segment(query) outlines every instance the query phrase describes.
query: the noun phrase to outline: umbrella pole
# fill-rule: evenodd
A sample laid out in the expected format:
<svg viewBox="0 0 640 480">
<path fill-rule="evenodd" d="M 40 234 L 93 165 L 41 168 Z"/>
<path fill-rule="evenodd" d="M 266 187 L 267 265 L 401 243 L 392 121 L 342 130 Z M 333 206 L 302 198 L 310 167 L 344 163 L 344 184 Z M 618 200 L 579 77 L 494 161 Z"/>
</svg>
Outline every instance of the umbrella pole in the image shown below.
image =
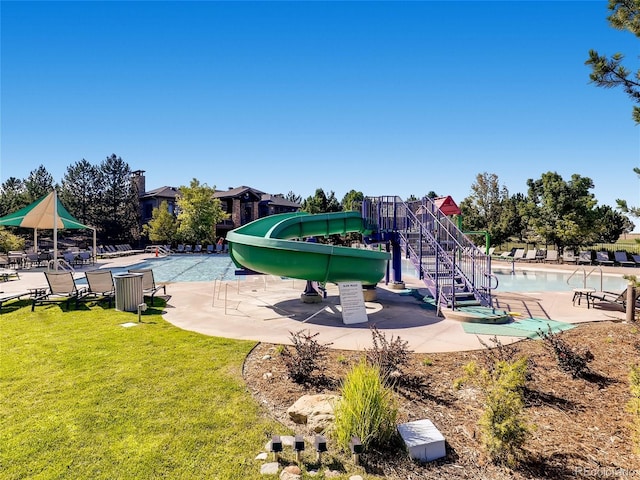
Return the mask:
<svg viewBox="0 0 640 480">
<path fill-rule="evenodd" d="M 57 224 L 58 220 L 57 209 L 57 192 L 54 188 L 54 192 L 53 225 L 53 250 L 54 270 L 57 271 L 59 266 L 58 264 L 57 247 Z"/>
</svg>

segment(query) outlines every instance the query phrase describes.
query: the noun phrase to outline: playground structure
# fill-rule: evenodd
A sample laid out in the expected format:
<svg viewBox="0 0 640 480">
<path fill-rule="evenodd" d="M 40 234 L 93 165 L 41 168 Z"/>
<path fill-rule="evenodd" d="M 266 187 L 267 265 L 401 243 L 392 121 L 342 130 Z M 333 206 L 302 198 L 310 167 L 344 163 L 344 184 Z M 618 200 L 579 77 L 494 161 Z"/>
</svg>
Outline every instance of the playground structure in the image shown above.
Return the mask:
<svg viewBox="0 0 640 480">
<path fill-rule="evenodd" d="M 365 287 L 374 285 L 386 277 L 386 283 L 402 285 L 402 259 L 408 259 L 438 306 L 453 309 L 464 306 L 492 306 L 491 290 L 497 286 L 497 281 L 491 274 L 491 259 L 477 247 L 470 240 L 433 200 L 427 197 L 417 201 L 405 202 L 398 196 L 367 197 L 362 204 L 361 212 L 341 212 L 310 215 L 303 212 L 274 215 L 262 218 L 231 231 L 227 236 L 231 257 L 237 266 L 257 272 L 326 283 L 361 281 Z M 309 237 L 345 234 L 350 232 L 362 233 L 364 243 L 371 247 L 363 249 L 301 241 Z"/>
</svg>

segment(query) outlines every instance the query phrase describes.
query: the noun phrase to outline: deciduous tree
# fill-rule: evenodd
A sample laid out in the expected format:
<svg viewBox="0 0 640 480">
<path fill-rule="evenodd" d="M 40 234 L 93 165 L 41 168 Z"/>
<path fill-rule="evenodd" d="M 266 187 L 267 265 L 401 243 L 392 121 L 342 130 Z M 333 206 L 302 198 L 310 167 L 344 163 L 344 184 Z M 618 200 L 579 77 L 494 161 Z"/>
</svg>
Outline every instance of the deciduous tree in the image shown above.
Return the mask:
<svg viewBox="0 0 640 480">
<path fill-rule="evenodd" d="M 177 198 L 178 216 L 178 237 L 188 243 L 215 243 L 216 232 L 215 225 L 230 216 L 223 211 L 220 200 L 213 197 L 216 187 L 209 187 L 206 183 L 202 184 L 194 177 L 188 186 L 179 186 L 179 194 Z"/>
<path fill-rule="evenodd" d="M 167 201 L 162 201 L 159 207 L 152 210 L 152 219 L 143 227 L 144 231 L 152 242 L 164 244 L 170 244 L 176 239 L 177 229 L 177 223 L 176 219 L 169 211 L 168 205 Z"/>
</svg>

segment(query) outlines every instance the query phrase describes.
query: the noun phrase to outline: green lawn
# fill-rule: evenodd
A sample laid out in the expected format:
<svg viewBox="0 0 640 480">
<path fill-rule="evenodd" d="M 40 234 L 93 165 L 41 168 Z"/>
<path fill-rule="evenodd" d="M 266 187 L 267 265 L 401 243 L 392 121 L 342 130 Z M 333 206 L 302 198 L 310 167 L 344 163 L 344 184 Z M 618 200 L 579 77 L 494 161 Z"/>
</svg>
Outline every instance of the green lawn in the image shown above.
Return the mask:
<svg viewBox="0 0 640 480">
<path fill-rule="evenodd" d="M 0 316 L 0 479 L 51 479 L 55 478 L 100 479 L 145 479 L 156 478 L 179 479 L 258 479 L 260 463 L 253 459 L 266 442 L 268 432 L 286 434 L 282 427 L 262 417 L 258 406 L 244 386 L 241 375 L 242 361 L 255 343 L 210 337 L 181 330 L 164 321 L 157 310 L 151 309 L 142 317 L 143 322 L 131 328 L 121 327 L 124 322 L 137 322 L 137 314 L 120 312 L 100 306 L 81 306 L 68 312 L 55 305 L 38 306 L 33 314 L 26 302 L 20 302 L 21 308 L 9 305 Z"/>
</svg>

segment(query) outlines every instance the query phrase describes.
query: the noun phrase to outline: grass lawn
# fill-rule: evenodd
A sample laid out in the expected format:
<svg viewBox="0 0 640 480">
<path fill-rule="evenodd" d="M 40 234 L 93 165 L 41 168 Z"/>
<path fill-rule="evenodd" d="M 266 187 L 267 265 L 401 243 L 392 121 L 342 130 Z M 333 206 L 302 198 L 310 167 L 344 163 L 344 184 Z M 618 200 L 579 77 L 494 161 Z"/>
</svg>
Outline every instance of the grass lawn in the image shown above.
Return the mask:
<svg viewBox="0 0 640 480">
<path fill-rule="evenodd" d="M 127 479 L 165 478 L 170 479 L 259 479 L 260 462 L 253 460 L 266 442 L 268 433 L 286 434 L 282 427 L 261 417 L 258 406 L 244 386 L 241 375 L 242 362 L 255 343 L 210 337 L 181 330 L 163 320 L 159 310 L 150 308 L 142 318 L 143 322 L 131 328 L 120 326 L 126 322 L 137 322 L 137 314 L 121 312 L 91 304 L 67 311 L 56 305 L 38 306 L 33 314 L 25 301 L 4 307 L 0 320 L 0 479 L 30 478 Z"/>
</svg>

